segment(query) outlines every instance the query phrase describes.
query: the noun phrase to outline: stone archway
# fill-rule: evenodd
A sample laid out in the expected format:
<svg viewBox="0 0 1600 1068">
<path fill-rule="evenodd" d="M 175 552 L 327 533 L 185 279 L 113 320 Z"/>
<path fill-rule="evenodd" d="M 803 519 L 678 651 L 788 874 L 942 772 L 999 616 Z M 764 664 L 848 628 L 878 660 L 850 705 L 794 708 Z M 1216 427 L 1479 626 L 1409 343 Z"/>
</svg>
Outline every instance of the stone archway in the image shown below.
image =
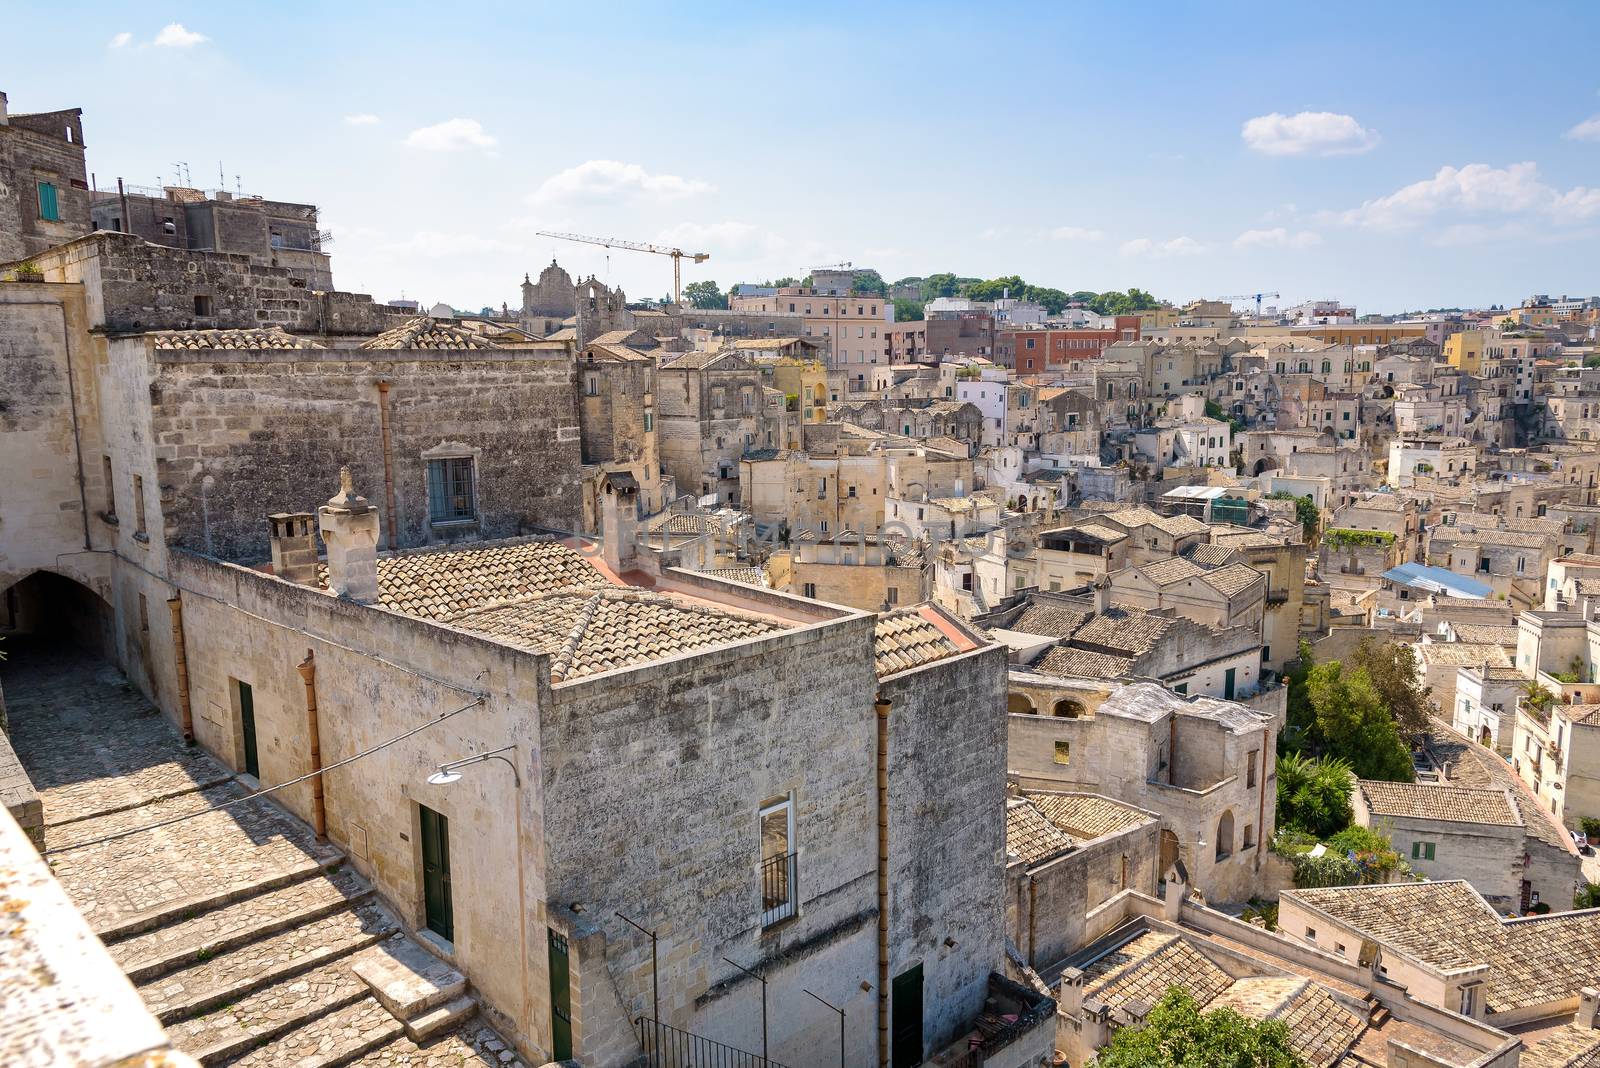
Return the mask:
<svg viewBox="0 0 1600 1068">
<path fill-rule="evenodd" d="M 1055 702 L 1052 711 L 1053 716 L 1060 718 L 1080 718 L 1084 712 L 1084 706 L 1082 702 L 1073 698 L 1061 698 Z"/>
<path fill-rule="evenodd" d="M 1037 711 L 1031 699 L 1025 694 L 1013 692 L 1008 694 L 1007 701 L 1007 713 L 1016 714 L 1037 715 Z"/>
</svg>

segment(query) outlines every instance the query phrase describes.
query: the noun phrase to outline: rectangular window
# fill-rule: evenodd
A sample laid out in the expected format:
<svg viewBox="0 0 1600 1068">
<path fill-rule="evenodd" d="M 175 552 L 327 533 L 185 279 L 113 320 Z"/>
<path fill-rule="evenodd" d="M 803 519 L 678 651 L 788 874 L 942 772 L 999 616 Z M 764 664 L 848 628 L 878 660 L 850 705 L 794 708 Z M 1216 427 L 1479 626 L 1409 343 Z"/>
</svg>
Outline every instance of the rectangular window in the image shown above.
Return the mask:
<svg viewBox="0 0 1600 1068">
<path fill-rule="evenodd" d="M 590 373 L 585 376 L 585 394 L 589 396 L 597 396 L 599 391 L 598 388 L 598 374 Z"/>
<path fill-rule="evenodd" d="M 814 583 L 803 583 L 802 590 L 803 596 L 809 599 L 816 599 L 816 588 Z"/>
<path fill-rule="evenodd" d="M 1309 927 L 1305 927 L 1305 935 L 1306 939 L 1314 942 L 1316 939 L 1316 929 Z"/>
<path fill-rule="evenodd" d="M 654 431 L 654 418 L 653 411 L 647 410 L 644 414 L 644 431 L 647 433 Z"/>
<path fill-rule="evenodd" d="M 60 221 L 57 187 L 52 183 L 40 181 L 37 185 L 38 207 L 38 216 L 41 220 L 52 221 Z"/>
<path fill-rule="evenodd" d="M 194 316 L 199 317 L 210 317 L 213 313 L 212 298 L 207 295 L 195 295 L 193 299 Z"/>
<path fill-rule="evenodd" d="M 1068 765 L 1070 762 L 1070 742 L 1065 740 L 1056 740 L 1054 744 L 1053 762 L 1060 765 Z"/>
<path fill-rule="evenodd" d="M 476 519 L 474 476 L 474 460 L 469 457 L 434 459 L 428 462 L 429 496 L 429 512 L 432 523 L 467 521 Z"/>
<path fill-rule="evenodd" d="M 1257 779 L 1257 770 L 1256 765 L 1258 752 L 1253 750 L 1249 752 L 1247 759 L 1247 788 L 1255 788 Z"/>
<path fill-rule="evenodd" d="M 886 598 L 888 603 L 892 605 L 898 604 L 899 598 L 899 592 L 897 587 L 889 586 L 886 591 Z"/>
<path fill-rule="evenodd" d="M 133 487 L 136 525 L 135 534 L 140 535 L 146 534 L 146 512 L 143 491 L 143 483 L 142 476 L 137 475 L 133 476 Z"/>
<path fill-rule="evenodd" d="M 759 814 L 761 865 L 762 927 L 768 927 L 797 915 L 797 853 L 794 847 L 794 807 L 792 798 L 786 798 L 761 807 Z"/>
<path fill-rule="evenodd" d="M 1412 846 L 1411 855 L 1412 859 L 1435 860 L 1435 843 L 1427 842 L 1413 841 Z"/>
<path fill-rule="evenodd" d="M 112 462 L 110 456 L 103 456 L 103 471 L 105 491 L 104 507 L 104 514 L 106 518 L 114 520 L 116 516 L 116 505 L 114 487 L 114 480 Z"/>
</svg>

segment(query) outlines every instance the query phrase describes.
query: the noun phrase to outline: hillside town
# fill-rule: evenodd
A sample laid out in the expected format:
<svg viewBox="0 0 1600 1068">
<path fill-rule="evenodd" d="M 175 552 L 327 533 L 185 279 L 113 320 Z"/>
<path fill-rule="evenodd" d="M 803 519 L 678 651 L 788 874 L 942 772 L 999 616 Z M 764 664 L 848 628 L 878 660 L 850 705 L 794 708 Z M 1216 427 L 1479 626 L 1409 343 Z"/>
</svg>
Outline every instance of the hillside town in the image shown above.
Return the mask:
<svg viewBox="0 0 1600 1068">
<path fill-rule="evenodd" d="M 0 92 L 0 1012 L 0 1064 L 118 1066 L 843 1068 L 1121 1066 L 1175 1018 L 1224 1019 L 1284 1051 L 1274 1065 L 1356 1068 L 1577 1068 L 1600 1061 L 1600 296 L 1518 293 L 1490 306 L 1382 315 L 1340 300 L 1047 290 L 1016 277 L 884 276 L 860 261 L 718 286 L 707 274 L 652 300 L 541 254 L 474 310 L 346 290 L 318 206 L 218 187 L 108 185 L 85 158 L 94 114 L 11 110 Z M 695 265 L 716 254 L 640 246 Z"/>
</svg>

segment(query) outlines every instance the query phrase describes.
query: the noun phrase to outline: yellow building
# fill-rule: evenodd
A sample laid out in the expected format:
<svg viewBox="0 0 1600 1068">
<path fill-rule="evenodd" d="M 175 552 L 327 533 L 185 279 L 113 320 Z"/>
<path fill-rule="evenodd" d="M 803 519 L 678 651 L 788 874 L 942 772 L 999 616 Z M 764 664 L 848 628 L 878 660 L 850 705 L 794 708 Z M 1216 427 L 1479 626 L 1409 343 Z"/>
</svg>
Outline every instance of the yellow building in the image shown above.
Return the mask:
<svg viewBox="0 0 1600 1068">
<path fill-rule="evenodd" d="M 1289 328 L 1289 333 L 1297 337 L 1310 337 L 1332 344 L 1367 345 L 1390 344 L 1410 339 L 1420 339 L 1426 336 L 1425 326 L 1418 324 L 1368 323 L 1315 325 Z"/>
<path fill-rule="evenodd" d="M 827 421 L 826 405 L 829 397 L 826 366 L 820 360 L 784 357 L 774 364 L 772 385 L 784 393 L 789 411 L 800 413 L 800 418 L 795 423 L 822 423 Z"/>
<path fill-rule="evenodd" d="M 1447 363 L 1463 373 L 1476 376 L 1481 373 L 1484 353 L 1484 333 L 1480 330 L 1463 330 L 1448 336 L 1445 341 L 1443 350 Z"/>
</svg>

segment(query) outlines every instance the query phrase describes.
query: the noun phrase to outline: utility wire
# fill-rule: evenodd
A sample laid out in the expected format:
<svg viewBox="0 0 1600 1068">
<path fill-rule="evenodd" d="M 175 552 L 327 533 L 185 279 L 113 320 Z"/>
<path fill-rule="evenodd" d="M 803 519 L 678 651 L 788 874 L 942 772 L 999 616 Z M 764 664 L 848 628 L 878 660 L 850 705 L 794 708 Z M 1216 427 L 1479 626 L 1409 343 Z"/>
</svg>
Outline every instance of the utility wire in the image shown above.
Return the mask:
<svg viewBox="0 0 1600 1068">
<path fill-rule="evenodd" d="M 367 749 L 321 769 L 252 793 L 194 812 L 97 838 L 44 851 L 44 856 L 53 856 L 125 838 L 169 826 L 262 797 L 349 764 L 406 739 L 426 729 L 469 709 L 484 704 L 487 695 L 480 695 L 474 701 L 439 716 Z"/>
</svg>

